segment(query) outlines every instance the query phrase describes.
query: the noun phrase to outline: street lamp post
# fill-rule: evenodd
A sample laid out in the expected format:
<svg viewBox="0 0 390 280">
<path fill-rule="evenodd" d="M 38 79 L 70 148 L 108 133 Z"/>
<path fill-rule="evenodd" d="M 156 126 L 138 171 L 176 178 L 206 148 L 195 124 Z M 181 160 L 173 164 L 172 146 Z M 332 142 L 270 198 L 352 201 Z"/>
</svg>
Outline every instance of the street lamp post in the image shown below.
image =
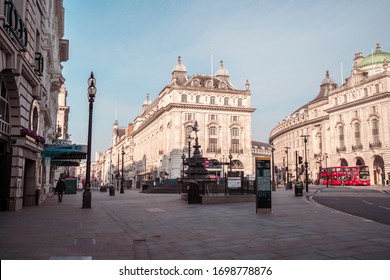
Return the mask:
<svg viewBox="0 0 390 280">
<path fill-rule="evenodd" d="M 326 178 L 327 179 L 326 182 L 327 180 L 326 187 L 328 188 L 329 175 L 327 163 L 328 155 L 327 153 L 323 154 L 325 155 L 325 159 L 326 171 L 326 175 L 327 173 Z"/>
<path fill-rule="evenodd" d="M 290 178 L 289 173 L 289 169 L 288 154 L 288 150 L 291 148 L 289 147 L 285 147 L 286 150 L 285 151 L 287 159 L 286 171 L 287 175 L 287 186 L 289 186 Z"/>
<path fill-rule="evenodd" d="M 191 133 L 188 133 L 187 141 L 188 143 L 188 158 L 190 158 L 191 154 L 191 139 L 192 141 L 191 137 Z"/>
<path fill-rule="evenodd" d="M 229 157 L 228 155 L 229 159 L 230 173 L 232 172 L 232 159 L 233 157 L 230 151 Z"/>
<path fill-rule="evenodd" d="M 94 75 L 92 71 L 88 80 L 88 89 L 89 111 L 88 134 L 87 152 L 86 173 L 86 179 L 84 191 L 83 195 L 82 208 L 91 208 L 91 190 L 90 182 L 91 160 L 91 155 L 92 133 L 92 120 L 93 108 L 93 104 L 97 90 L 96 87 L 96 80 L 94 77 Z"/>
<path fill-rule="evenodd" d="M 271 145 L 272 162 L 272 191 L 276 191 L 275 184 L 275 173 L 274 158 L 274 153 L 275 149 L 273 143 Z"/>
<path fill-rule="evenodd" d="M 304 150 L 305 162 L 305 171 L 306 183 L 305 181 L 306 187 L 306 192 L 308 192 L 308 170 L 307 153 L 307 137 L 310 135 L 302 135 L 300 136 L 304 138 L 304 146 L 305 152 Z"/>
<path fill-rule="evenodd" d="M 124 177 L 123 179 L 124 173 L 124 155 L 125 153 L 123 145 L 122 148 L 122 153 L 121 151 L 122 159 L 122 167 L 121 182 L 121 186 L 120 193 L 124 193 L 124 179 L 123 181 Z"/>
<path fill-rule="evenodd" d="M 182 188 L 182 193 L 184 193 L 184 171 L 185 159 L 186 157 L 184 153 L 183 153 L 181 157 L 182 159 L 182 172 L 181 176 Z"/>
</svg>

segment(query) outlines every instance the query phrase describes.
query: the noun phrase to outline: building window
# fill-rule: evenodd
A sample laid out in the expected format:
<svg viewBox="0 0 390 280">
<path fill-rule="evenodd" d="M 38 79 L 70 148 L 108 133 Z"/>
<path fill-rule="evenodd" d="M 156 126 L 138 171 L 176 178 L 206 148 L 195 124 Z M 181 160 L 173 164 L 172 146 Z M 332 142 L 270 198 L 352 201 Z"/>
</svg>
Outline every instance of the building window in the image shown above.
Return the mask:
<svg viewBox="0 0 390 280">
<path fill-rule="evenodd" d="M 379 84 L 375 84 L 375 88 L 377 94 L 378 93 L 380 92 L 379 88 Z"/>
<path fill-rule="evenodd" d="M 214 127 L 210 127 L 209 130 L 209 147 L 208 152 L 217 152 L 218 148 L 217 130 L 218 129 Z"/>
<path fill-rule="evenodd" d="M 218 120 L 218 115 L 214 114 L 210 114 L 209 116 L 208 114 L 208 121 L 211 122 L 217 122 Z"/>
<path fill-rule="evenodd" d="M 238 106 L 243 106 L 243 100 L 244 99 L 240 98 L 238 100 Z"/>
<path fill-rule="evenodd" d="M 360 128 L 360 123 L 355 123 L 354 126 L 354 130 L 355 142 L 356 146 L 360 146 L 361 144 Z"/>
<path fill-rule="evenodd" d="M 379 143 L 379 120 L 377 119 L 373 119 L 372 122 L 372 136 L 374 144 Z"/>
<path fill-rule="evenodd" d="M 210 104 L 215 104 L 215 98 L 216 97 L 212 96 L 210 98 Z"/>
<path fill-rule="evenodd" d="M 235 123 L 239 123 L 239 116 L 231 116 L 231 122 Z"/>
<path fill-rule="evenodd" d="M 364 97 L 367 97 L 368 95 L 368 89 L 366 88 L 364 88 Z"/>
<path fill-rule="evenodd" d="M 195 117 L 194 113 L 185 113 L 185 119 L 186 121 L 190 121 L 195 119 Z"/>
<path fill-rule="evenodd" d="M 1 92 L 0 93 L 0 132 L 5 134 L 9 134 L 9 106 L 7 92 L 4 81 L 0 78 L 1 87 L 0 88 Z"/>
<path fill-rule="evenodd" d="M 182 94 L 181 97 L 181 102 L 187 102 L 187 95 L 186 94 Z"/>
<path fill-rule="evenodd" d="M 322 136 L 320 133 L 318 136 L 318 145 L 319 151 L 322 151 Z"/>
<path fill-rule="evenodd" d="M 224 105 L 229 105 L 229 99 L 230 98 L 226 97 L 224 99 Z"/>
<path fill-rule="evenodd" d="M 38 133 L 38 111 L 37 107 L 34 107 L 32 116 L 32 120 L 31 121 L 32 127 L 31 129 L 37 133 Z"/>
<path fill-rule="evenodd" d="M 240 149 L 239 136 L 239 129 L 237 128 L 232 128 L 231 131 L 231 152 L 234 153 L 239 153 Z"/>
<path fill-rule="evenodd" d="M 345 147 L 344 136 L 344 127 L 342 126 L 340 126 L 338 130 L 339 130 L 339 144 L 340 148 L 344 148 Z"/>
<path fill-rule="evenodd" d="M 200 103 L 201 102 L 200 99 L 201 101 L 201 96 L 199 95 L 197 95 L 196 98 L 196 103 Z"/>
</svg>

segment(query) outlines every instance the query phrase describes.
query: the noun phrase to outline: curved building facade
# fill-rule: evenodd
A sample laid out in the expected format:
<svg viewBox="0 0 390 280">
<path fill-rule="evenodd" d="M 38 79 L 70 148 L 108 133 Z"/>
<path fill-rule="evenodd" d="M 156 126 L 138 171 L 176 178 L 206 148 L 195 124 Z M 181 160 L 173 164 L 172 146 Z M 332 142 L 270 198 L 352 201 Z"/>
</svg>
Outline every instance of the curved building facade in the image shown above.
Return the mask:
<svg viewBox="0 0 390 280">
<path fill-rule="evenodd" d="M 351 74 L 342 85 L 338 86 L 331 78 L 328 71 L 321 84 L 319 92 L 314 99 L 301 107 L 280 122 L 271 130 L 269 142 L 275 147 L 275 164 L 279 181 L 295 180 L 298 172 L 302 170 L 301 166 L 296 164 L 296 156 L 301 156 L 304 162 L 306 157 L 308 164 L 308 178 L 314 181 L 318 179 L 321 168 L 335 166 L 368 165 L 370 172 L 371 185 L 378 185 L 387 184 L 390 179 L 390 70 L 388 66 L 390 59 L 390 52 L 382 52 L 379 43 L 377 43 L 376 51 L 364 57 L 361 52 L 355 54 L 354 63 Z"/>
</svg>

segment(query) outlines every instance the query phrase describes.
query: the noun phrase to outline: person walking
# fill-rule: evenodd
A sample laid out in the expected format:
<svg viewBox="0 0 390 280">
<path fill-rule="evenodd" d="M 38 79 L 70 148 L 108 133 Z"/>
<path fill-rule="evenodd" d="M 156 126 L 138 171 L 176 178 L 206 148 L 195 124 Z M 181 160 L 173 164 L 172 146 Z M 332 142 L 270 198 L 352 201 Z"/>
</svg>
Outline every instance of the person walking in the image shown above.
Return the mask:
<svg viewBox="0 0 390 280">
<path fill-rule="evenodd" d="M 60 177 L 57 183 L 56 188 L 58 195 L 58 202 L 62 202 L 63 193 L 65 189 L 65 184 L 62 177 Z"/>
</svg>

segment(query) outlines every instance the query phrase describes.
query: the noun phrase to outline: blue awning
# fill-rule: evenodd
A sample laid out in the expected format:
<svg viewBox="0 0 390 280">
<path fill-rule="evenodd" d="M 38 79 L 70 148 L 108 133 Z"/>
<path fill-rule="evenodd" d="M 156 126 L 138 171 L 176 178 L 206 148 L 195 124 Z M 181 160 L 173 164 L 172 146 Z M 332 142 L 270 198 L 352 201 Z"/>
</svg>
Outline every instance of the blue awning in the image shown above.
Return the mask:
<svg viewBox="0 0 390 280">
<path fill-rule="evenodd" d="M 49 157 L 53 160 L 62 160 L 60 161 L 69 160 L 75 160 L 86 159 L 87 151 L 87 145 L 65 145 L 51 144 L 44 146 L 43 155 L 45 157 Z"/>
</svg>

